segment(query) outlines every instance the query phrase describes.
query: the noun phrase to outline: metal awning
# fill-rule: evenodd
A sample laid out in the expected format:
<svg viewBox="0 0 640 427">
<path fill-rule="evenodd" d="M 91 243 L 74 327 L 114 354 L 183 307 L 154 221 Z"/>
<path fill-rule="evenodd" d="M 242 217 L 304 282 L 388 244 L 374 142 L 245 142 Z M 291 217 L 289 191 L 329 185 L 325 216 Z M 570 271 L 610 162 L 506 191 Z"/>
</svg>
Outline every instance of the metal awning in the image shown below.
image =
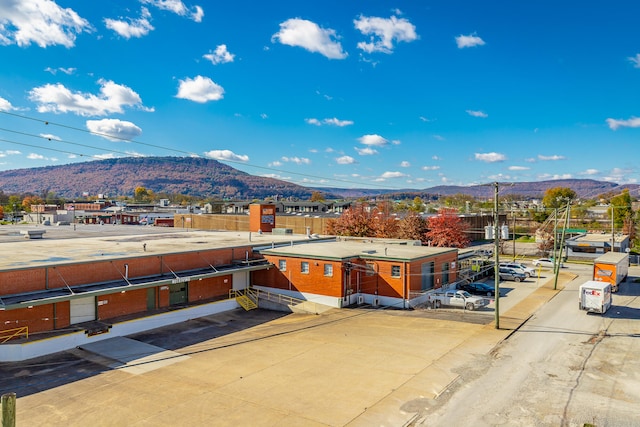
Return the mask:
<svg viewBox="0 0 640 427">
<path fill-rule="evenodd" d="M 116 293 L 186 282 L 231 274 L 238 272 L 270 269 L 274 265 L 263 259 L 258 260 L 249 260 L 237 261 L 232 264 L 215 267 L 211 266 L 206 268 L 192 270 L 171 272 L 150 276 L 95 283 L 58 288 L 32 292 L 7 295 L 0 297 L 0 310 L 10 310 L 54 303 L 90 296 L 97 296 Z"/>
</svg>

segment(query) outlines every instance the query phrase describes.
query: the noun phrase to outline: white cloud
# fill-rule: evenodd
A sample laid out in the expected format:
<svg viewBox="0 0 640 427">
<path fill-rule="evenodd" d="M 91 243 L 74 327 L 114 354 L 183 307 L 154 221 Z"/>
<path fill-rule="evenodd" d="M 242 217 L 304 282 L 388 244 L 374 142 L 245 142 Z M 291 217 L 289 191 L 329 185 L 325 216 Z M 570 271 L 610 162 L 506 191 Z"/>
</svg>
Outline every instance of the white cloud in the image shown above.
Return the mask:
<svg viewBox="0 0 640 427">
<path fill-rule="evenodd" d="M 196 6 L 189 8 L 180 0 L 139 0 L 144 4 L 149 4 L 154 6 L 162 10 L 166 10 L 174 13 L 180 16 L 187 17 L 191 19 L 196 22 L 201 22 L 204 15 L 203 9 L 199 6 Z"/>
<path fill-rule="evenodd" d="M 61 141 L 61 138 L 55 135 L 51 134 L 39 134 L 40 137 L 47 139 L 51 141 L 52 140 Z"/>
<path fill-rule="evenodd" d="M 96 160 L 100 160 L 113 159 L 117 157 L 114 153 L 104 153 L 106 154 L 101 154 L 93 155 L 92 157 Z"/>
<path fill-rule="evenodd" d="M 439 161 L 437 160 L 441 160 L 441 158 L 439 156 L 435 155 L 433 155 L 432 158 L 432 160 Z"/>
<path fill-rule="evenodd" d="M 262 119 L 267 119 L 268 117 L 269 116 L 265 113 L 261 113 L 260 116 Z"/>
<path fill-rule="evenodd" d="M 65 113 L 71 112 L 81 116 L 102 116 L 113 113 L 123 113 L 123 107 L 135 107 L 147 111 L 153 111 L 153 109 L 144 107 L 140 96 L 127 86 L 117 84 L 112 81 L 99 80 L 98 82 L 101 86 L 99 95 L 89 94 L 78 92 L 73 92 L 61 84 L 48 84 L 32 89 L 29 93 L 29 99 L 38 104 L 37 111 L 42 112 Z"/>
<path fill-rule="evenodd" d="M 294 157 L 288 157 L 284 156 L 280 159 L 285 162 L 289 162 L 294 163 L 299 165 L 304 164 L 309 164 L 311 163 L 310 159 L 306 158 Z"/>
<path fill-rule="evenodd" d="M 382 179 L 392 179 L 405 177 L 408 175 L 401 172 L 393 171 L 386 171 L 379 177 Z"/>
<path fill-rule="evenodd" d="M 637 54 L 633 57 L 629 57 L 627 58 L 630 62 L 634 64 L 634 68 L 640 68 L 640 53 L 638 54 Z"/>
<path fill-rule="evenodd" d="M 227 47 L 224 43 L 220 45 L 218 45 L 214 51 L 211 51 L 207 54 L 203 55 L 204 58 L 209 60 L 215 65 L 225 63 L 229 63 L 234 61 L 235 55 L 230 53 L 227 49 Z"/>
<path fill-rule="evenodd" d="M 336 118 L 326 118 L 322 120 L 315 118 L 309 118 L 305 119 L 306 123 L 317 126 L 326 125 L 341 127 L 349 126 L 354 124 L 354 122 L 349 120 L 340 120 Z"/>
<path fill-rule="evenodd" d="M 349 55 L 343 51 L 341 44 L 337 41 L 338 37 L 334 29 L 323 29 L 313 22 L 298 18 L 292 18 L 280 24 L 280 31 L 272 36 L 272 42 L 277 41 L 284 45 L 301 47 L 311 52 L 319 53 L 330 59 L 343 59 Z"/>
<path fill-rule="evenodd" d="M 540 180 L 554 180 L 567 179 L 571 179 L 574 177 L 570 174 L 551 174 L 546 173 L 542 174 L 539 174 L 537 178 Z"/>
<path fill-rule="evenodd" d="M 489 152 L 491 153 L 475 153 L 475 159 L 480 161 L 489 162 L 487 163 L 501 162 L 506 160 L 507 158 L 504 154 L 493 152 Z"/>
<path fill-rule="evenodd" d="M 619 120 L 610 118 L 606 119 L 606 121 L 610 128 L 614 131 L 621 127 L 628 127 L 635 128 L 640 127 L 640 118 L 636 117 L 632 117 L 626 120 Z"/>
<path fill-rule="evenodd" d="M 46 157 L 40 154 L 35 153 L 31 153 L 26 156 L 26 158 L 32 160 L 42 160 Z"/>
<path fill-rule="evenodd" d="M 249 155 L 240 155 L 236 154 L 230 150 L 212 150 L 204 153 L 205 157 L 211 158 L 216 160 L 229 161 L 234 161 L 245 162 L 249 161 Z"/>
<path fill-rule="evenodd" d="M 0 158 L 2 158 L 6 157 L 10 155 L 14 155 L 23 154 L 19 151 L 15 150 L 8 150 L 4 151 L 0 151 Z"/>
<path fill-rule="evenodd" d="M 521 171 L 530 170 L 530 167 L 522 166 L 509 166 L 508 169 L 512 171 Z"/>
<path fill-rule="evenodd" d="M 0 98 L 0 111 L 9 111 L 16 110 L 16 108 L 12 106 L 10 102 L 7 100 L 1 97 Z"/>
<path fill-rule="evenodd" d="M 189 100 L 200 103 L 204 103 L 210 101 L 217 101 L 222 99 L 224 94 L 224 89 L 209 78 L 198 75 L 194 79 L 188 78 L 184 80 L 180 80 L 177 96 L 175 97 Z"/>
<path fill-rule="evenodd" d="M 488 116 L 489 115 L 482 111 L 470 110 L 466 110 L 467 114 L 468 114 L 473 117 L 483 118 L 487 118 Z"/>
<path fill-rule="evenodd" d="M 564 160 L 567 158 L 566 157 L 559 155 L 554 155 L 548 156 L 542 155 L 538 155 L 537 158 L 541 161 L 555 161 Z"/>
<path fill-rule="evenodd" d="M 423 116 L 419 116 L 419 119 L 424 122 L 431 122 L 434 121 L 428 118 Z"/>
<path fill-rule="evenodd" d="M 585 175 L 596 175 L 600 173 L 600 171 L 596 169 L 587 169 L 580 174 Z"/>
<path fill-rule="evenodd" d="M 143 7 L 141 13 L 141 17 L 136 19 L 129 18 L 117 20 L 108 18 L 104 18 L 105 25 L 108 29 L 112 30 L 121 36 L 128 39 L 133 37 L 138 38 L 145 36 L 154 29 L 149 20 L 150 16 L 148 9 Z"/>
<path fill-rule="evenodd" d="M 111 141 L 117 141 L 130 140 L 134 139 L 142 134 L 142 130 L 132 122 L 115 119 L 104 119 L 100 120 L 86 120 L 86 126 L 89 131 Z"/>
<path fill-rule="evenodd" d="M 462 35 L 455 37 L 456 43 L 458 48 L 462 49 L 463 48 L 467 48 L 484 45 L 486 43 L 482 39 L 474 34 L 468 35 Z"/>
<path fill-rule="evenodd" d="M 76 68 L 70 67 L 66 68 L 60 67 L 55 69 L 50 67 L 48 67 L 43 70 L 52 74 L 52 75 L 56 75 L 56 74 L 59 70 L 65 74 L 69 75 L 73 74 L 76 70 Z"/>
<path fill-rule="evenodd" d="M 435 134 L 437 135 L 433 135 L 433 138 L 439 141 L 443 141 L 446 139 L 443 136 L 439 135 Z"/>
<path fill-rule="evenodd" d="M 407 168 L 411 166 L 410 162 L 408 161 L 403 161 L 400 163 L 400 167 Z"/>
<path fill-rule="evenodd" d="M 531 163 L 535 163 L 537 160 L 534 158 L 525 158 L 525 162 Z"/>
<path fill-rule="evenodd" d="M 351 125 L 355 124 L 354 123 L 354 122 L 350 120 L 340 120 L 334 117 L 334 118 L 323 119 L 323 123 L 339 127 L 343 127 Z"/>
<path fill-rule="evenodd" d="M 354 148 L 358 154 L 362 156 L 369 155 L 373 155 L 378 154 L 378 151 L 370 147 L 361 148 L 355 147 Z"/>
<path fill-rule="evenodd" d="M 389 141 L 381 136 L 376 134 L 366 134 L 368 135 L 364 135 L 358 139 L 359 142 L 365 145 L 372 146 L 383 146 L 387 145 Z"/>
<path fill-rule="evenodd" d="M 276 161 L 271 162 L 267 165 L 270 167 L 278 167 L 282 166 L 282 164 L 281 162 L 276 160 Z"/>
<path fill-rule="evenodd" d="M 0 45 L 7 45 L 16 44 L 21 47 L 25 47 L 34 43 L 43 48 L 48 46 L 61 45 L 70 48 L 74 46 L 77 35 L 83 32 L 91 32 L 92 28 L 88 21 L 80 17 L 72 8 L 62 8 L 53 1 L 45 0 L 15 0 L 13 1 L 0 1 Z"/>
<path fill-rule="evenodd" d="M 433 166 L 423 166 L 421 169 L 425 171 L 430 171 L 439 170 L 440 168 L 440 166 L 435 165 Z"/>
<path fill-rule="evenodd" d="M 412 42 L 418 38 L 415 30 L 415 26 L 406 19 L 393 16 L 387 19 L 378 17 L 369 17 L 361 16 L 354 21 L 355 28 L 361 32 L 364 36 L 369 36 L 369 42 L 359 42 L 356 47 L 368 53 L 377 52 L 392 53 L 394 48 L 394 42 Z"/>
<path fill-rule="evenodd" d="M 338 158 L 336 158 L 336 163 L 344 165 L 357 163 L 353 157 L 346 155 Z"/>
</svg>

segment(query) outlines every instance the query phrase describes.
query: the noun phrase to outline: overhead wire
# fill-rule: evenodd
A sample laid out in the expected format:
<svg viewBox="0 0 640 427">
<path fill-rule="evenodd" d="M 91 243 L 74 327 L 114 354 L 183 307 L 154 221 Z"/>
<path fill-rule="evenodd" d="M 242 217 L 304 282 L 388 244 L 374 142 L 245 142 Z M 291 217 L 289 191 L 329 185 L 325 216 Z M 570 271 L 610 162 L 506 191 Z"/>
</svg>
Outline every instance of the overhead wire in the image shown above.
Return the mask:
<svg viewBox="0 0 640 427">
<path fill-rule="evenodd" d="M 183 155 L 201 157 L 195 153 L 187 151 L 139 141 L 125 138 L 100 132 L 97 132 L 72 126 L 27 116 L 6 111 L 0 111 L 0 113 L 21 119 L 34 121 L 46 125 L 56 126 L 71 130 L 111 139 L 115 139 L 120 141 L 168 151 Z M 261 170 L 276 172 L 280 174 L 287 174 L 320 180 L 362 185 L 362 182 L 334 177 L 330 178 L 323 176 L 284 170 L 271 167 L 261 166 L 241 161 L 230 159 L 213 159 L 223 163 L 230 163 Z M 63 140 L 54 139 L 54 141 L 94 149 L 105 152 L 110 152 L 122 154 L 132 157 L 147 157 L 143 155 L 134 156 L 134 154 L 111 149 L 107 149 Z M 100 156 L 75 153 L 65 151 L 61 151 L 42 146 L 32 145 L 6 140 L 2 141 L 35 148 L 39 148 L 86 157 L 92 157 L 98 159 L 104 159 Z M 399 187 L 376 183 L 367 182 L 367 185 L 375 187 L 393 190 L 403 190 Z M 48 139 L 47 137 L 2 128 L 2 130 L 33 137 Z M 295 180 L 283 178 L 274 178 L 286 181 L 297 183 Z M 310 182 L 303 182 L 306 186 Z"/>
</svg>

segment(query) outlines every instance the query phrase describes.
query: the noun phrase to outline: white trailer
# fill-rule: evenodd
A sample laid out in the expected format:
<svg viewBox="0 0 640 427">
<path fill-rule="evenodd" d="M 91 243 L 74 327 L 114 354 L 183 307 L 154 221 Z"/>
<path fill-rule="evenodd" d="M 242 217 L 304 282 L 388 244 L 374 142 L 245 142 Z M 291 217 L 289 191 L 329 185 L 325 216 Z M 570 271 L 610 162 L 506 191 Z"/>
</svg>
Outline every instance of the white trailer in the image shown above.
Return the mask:
<svg viewBox="0 0 640 427">
<path fill-rule="evenodd" d="M 612 297 L 612 288 L 611 283 L 595 281 L 588 281 L 579 287 L 579 309 L 591 312 L 603 314 L 611 307 Z"/>
</svg>

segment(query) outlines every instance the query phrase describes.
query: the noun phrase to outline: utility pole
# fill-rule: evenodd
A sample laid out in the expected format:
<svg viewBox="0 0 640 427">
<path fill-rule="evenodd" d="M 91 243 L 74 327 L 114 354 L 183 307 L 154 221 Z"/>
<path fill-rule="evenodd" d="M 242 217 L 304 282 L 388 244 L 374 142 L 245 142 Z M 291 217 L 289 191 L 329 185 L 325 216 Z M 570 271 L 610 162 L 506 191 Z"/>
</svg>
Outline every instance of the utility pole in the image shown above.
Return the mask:
<svg viewBox="0 0 640 427">
<path fill-rule="evenodd" d="M 562 232 L 562 236 L 560 244 L 560 255 L 562 255 L 563 248 L 565 239 L 565 233 L 568 226 L 570 213 L 570 205 L 571 201 L 568 199 L 565 213 L 566 215 L 564 225 Z M 554 284 L 554 290 L 557 290 L 557 285 L 560 265 L 561 265 L 562 256 L 560 256 L 560 260 L 554 258 L 554 271 L 555 275 Z"/>
<path fill-rule="evenodd" d="M 615 233 L 614 224 L 615 226 L 614 217 L 614 206 L 615 205 L 611 204 L 611 252 L 615 252 Z"/>
<path fill-rule="evenodd" d="M 558 207 L 554 208 L 554 229 L 553 242 L 554 246 L 553 249 L 553 253 L 554 265 L 555 263 L 557 247 L 557 219 Z"/>
<path fill-rule="evenodd" d="M 513 228 L 512 232 L 513 236 L 513 260 L 515 263 L 516 259 L 516 221 L 515 212 L 512 207 Z"/>
<path fill-rule="evenodd" d="M 6 393 L 1 396 L 1 408 L 2 406 L 1 417 L 2 427 L 16 427 L 16 393 Z"/>
<path fill-rule="evenodd" d="M 499 320 L 499 303 L 500 291 L 499 286 L 500 282 L 499 269 L 499 259 L 500 239 L 499 216 L 498 210 L 499 206 L 498 200 L 499 188 L 499 182 L 494 182 L 495 189 L 494 196 L 494 226 L 495 228 L 494 233 L 495 247 L 494 249 L 495 257 L 494 276 L 495 280 L 494 284 L 495 298 L 495 329 L 500 329 Z"/>
</svg>

